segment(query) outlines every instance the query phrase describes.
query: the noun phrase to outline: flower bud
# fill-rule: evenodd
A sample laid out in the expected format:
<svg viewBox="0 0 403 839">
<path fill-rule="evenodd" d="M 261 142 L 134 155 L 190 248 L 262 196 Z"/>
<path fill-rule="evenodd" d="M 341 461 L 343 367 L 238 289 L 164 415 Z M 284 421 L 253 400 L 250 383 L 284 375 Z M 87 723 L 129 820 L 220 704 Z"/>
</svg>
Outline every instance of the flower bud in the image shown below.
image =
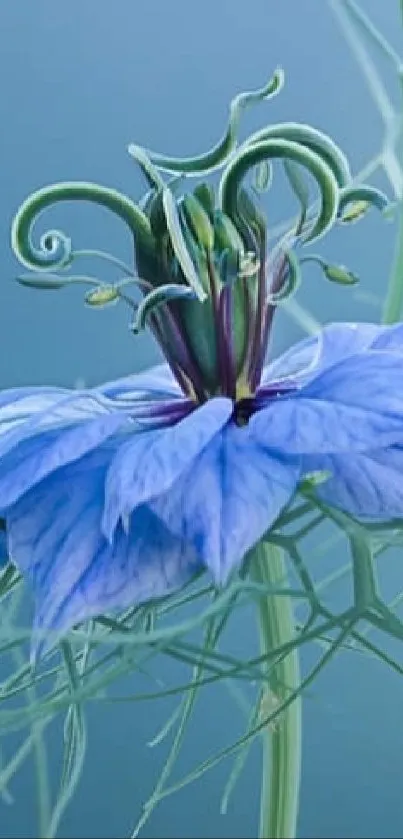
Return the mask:
<svg viewBox="0 0 403 839">
<path fill-rule="evenodd" d="M 88 306 L 95 307 L 101 307 L 117 302 L 119 295 L 119 291 L 115 285 L 105 284 L 100 284 L 99 286 L 87 292 L 85 296 L 85 302 Z"/>
<path fill-rule="evenodd" d="M 349 270 L 344 266 L 332 265 L 327 264 L 323 266 L 323 271 L 327 279 L 333 282 L 344 285 L 356 285 L 359 281 L 359 277 Z"/>
<path fill-rule="evenodd" d="M 357 221 L 367 212 L 371 205 L 369 201 L 365 200 L 358 200 L 353 202 L 345 209 L 340 217 L 340 221 L 343 223 L 352 223 Z"/>
</svg>

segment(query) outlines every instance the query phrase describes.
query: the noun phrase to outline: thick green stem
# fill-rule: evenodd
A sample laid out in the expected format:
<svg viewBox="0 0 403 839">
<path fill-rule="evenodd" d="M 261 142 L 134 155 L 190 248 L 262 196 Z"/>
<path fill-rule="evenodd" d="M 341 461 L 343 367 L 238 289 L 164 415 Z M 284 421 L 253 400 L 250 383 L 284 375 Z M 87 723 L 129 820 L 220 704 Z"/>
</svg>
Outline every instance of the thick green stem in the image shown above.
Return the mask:
<svg viewBox="0 0 403 839">
<path fill-rule="evenodd" d="M 301 760 L 301 701 L 299 695 L 267 730 L 263 736 L 263 761 L 260 820 L 260 839 L 291 839 L 295 837 L 298 812 Z M 273 649 L 292 640 L 295 630 L 291 598 L 268 595 L 260 600 L 259 611 L 260 641 L 262 653 L 272 653 Z M 298 650 L 294 649 L 289 654 L 270 666 L 270 680 L 262 695 L 262 716 L 267 716 L 299 686 L 300 680 Z M 286 586 L 286 570 L 283 553 L 277 546 L 261 543 L 254 550 L 251 560 L 253 578 L 269 587 Z"/>
</svg>

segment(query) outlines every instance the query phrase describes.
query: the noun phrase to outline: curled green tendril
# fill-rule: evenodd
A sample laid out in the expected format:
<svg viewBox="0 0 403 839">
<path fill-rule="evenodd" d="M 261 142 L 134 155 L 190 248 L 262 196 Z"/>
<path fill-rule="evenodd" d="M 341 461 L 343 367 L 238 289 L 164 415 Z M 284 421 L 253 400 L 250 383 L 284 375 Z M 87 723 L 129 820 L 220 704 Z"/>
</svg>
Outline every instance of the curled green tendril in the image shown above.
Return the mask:
<svg viewBox="0 0 403 839">
<path fill-rule="evenodd" d="M 139 305 L 137 311 L 136 319 L 130 328 L 136 333 L 145 328 L 148 317 L 153 313 L 156 308 L 166 304 L 171 300 L 188 298 L 195 299 L 196 295 L 192 289 L 185 285 L 173 284 L 167 284 L 158 287 L 145 296 Z"/>
<path fill-rule="evenodd" d="M 287 300 L 295 294 L 301 283 L 301 272 L 299 262 L 294 252 L 290 249 L 283 249 L 283 254 L 286 260 L 288 269 L 286 278 L 279 291 L 267 294 L 267 303 L 270 305 L 276 305 Z"/>
<path fill-rule="evenodd" d="M 284 83 L 284 75 L 282 69 L 278 68 L 265 86 L 257 90 L 240 93 L 230 102 L 230 115 L 226 131 L 220 141 L 206 153 L 195 157 L 177 158 L 167 156 L 147 150 L 145 153 L 149 160 L 162 170 L 173 173 L 178 172 L 194 175 L 213 171 L 223 165 L 236 146 L 240 117 L 243 110 L 250 105 L 270 98 L 279 93 Z"/>
<path fill-rule="evenodd" d="M 46 209 L 61 201 L 87 201 L 108 208 L 116 215 L 125 221 L 133 235 L 146 247 L 152 247 L 153 239 L 148 219 L 138 206 L 126 196 L 115 190 L 87 182 L 63 182 L 40 189 L 29 196 L 19 209 L 12 223 L 11 242 L 14 253 L 20 262 L 28 268 L 45 270 L 70 264 L 72 254 L 71 240 L 61 232 L 55 230 L 49 231 L 40 237 L 39 248 L 35 247 L 32 240 L 32 229 L 40 214 Z"/>
<path fill-rule="evenodd" d="M 265 192 L 269 190 L 272 184 L 273 176 L 273 166 L 267 161 L 265 161 L 256 168 L 253 184 L 254 191 L 258 194 Z"/>
<path fill-rule="evenodd" d="M 155 166 L 154 166 L 145 150 L 141 147 L 135 144 L 130 144 L 128 147 L 128 152 L 130 155 L 137 163 L 140 167 L 150 187 L 160 190 L 164 189 L 165 183 Z"/>
<path fill-rule="evenodd" d="M 321 200 L 318 214 L 304 240 L 308 242 L 323 236 L 333 224 L 336 218 L 339 205 L 339 190 L 337 181 L 334 173 L 326 161 L 317 153 L 299 143 L 282 139 L 273 138 L 241 148 L 224 170 L 219 184 L 219 202 L 222 209 L 234 222 L 238 229 L 244 225 L 240 214 L 238 196 L 241 182 L 250 168 L 267 159 L 289 159 L 301 165 L 308 170 L 317 182 L 321 195 Z"/>
<path fill-rule="evenodd" d="M 332 171 L 340 188 L 344 187 L 351 182 L 351 174 L 348 161 L 346 157 L 334 141 L 326 134 L 306 124 L 289 122 L 291 123 L 281 123 L 266 127 L 251 135 L 240 147 L 240 151 L 252 145 L 258 144 L 266 140 L 279 138 L 297 143 L 313 151 L 324 160 Z"/>
<path fill-rule="evenodd" d="M 294 193 L 300 205 L 300 213 L 296 227 L 295 233 L 298 235 L 302 232 L 308 215 L 309 207 L 309 188 L 307 182 L 300 172 L 298 166 L 291 161 L 286 159 L 283 164 L 285 173 L 289 182 L 290 186 Z"/>
<path fill-rule="evenodd" d="M 390 206 L 390 201 L 384 192 L 370 185 L 362 184 L 361 185 L 343 188 L 339 193 L 338 219 L 345 222 L 355 220 L 354 213 L 352 218 L 348 218 L 348 212 L 346 217 L 346 208 L 350 205 L 356 203 L 360 208 L 359 216 L 364 214 L 363 203 L 366 202 L 368 210 L 371 205 L 382 212 Z"/>
</svg>

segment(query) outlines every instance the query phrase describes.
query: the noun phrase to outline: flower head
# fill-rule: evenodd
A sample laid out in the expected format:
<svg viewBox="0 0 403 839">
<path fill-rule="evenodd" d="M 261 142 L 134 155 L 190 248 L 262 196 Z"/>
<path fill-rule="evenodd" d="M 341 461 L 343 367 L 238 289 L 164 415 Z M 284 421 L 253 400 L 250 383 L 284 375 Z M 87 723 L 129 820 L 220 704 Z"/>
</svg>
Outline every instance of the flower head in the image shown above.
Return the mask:
<svg viewBox="0 0 403 839">
<path fill-rule="evenodd" d="M 385 196 L 368 186 L 352 188 L 347 160 L 328 137 L 310 127 L 291 123 L 270 127 L 253 136 L 234 154 L 234 126 L 246 97 L 262 98 L 273 94 L 279 86 L 276 77 L 263 90 L 234 99 L 229 127 L 223 141 L 205 156 L 191 160 L 171 160 L 130 147 L 151 186 L 140 206 L 115 191 L 84 183 L 63 184 L 38 191 L 23 204 L 13 224 L 13 244 L 18 258 L 30 268 L 44 269 L 44 274 L 19 278 L 24 284 L 53 289 L 89 279 L 65 273 L 76 255 L 66 237 L 56 231 L 43 235 L 39 251 L 32 244 L 30 230 L 37 213 L 61 198 L 92 200 L 110 207 L 126 221 L 134 236 L 137 271 L 114 285 L 93 284 L 85 300 L 92 307 L 123 299 L 134 311 L 133 332 L 149 324 L 168 363 L 148 372 L 84 391 L 40 387 L 14 389 L 0 393 L 0 515 L 5 519 L 9 554 L 33 583 L 36 599 L 36 628 L 64 632 L 75 624 L 103 612 L 160 597 L 186 583 L 198 571 L 208 569 L 217 584 L 223 584 L 290 503 L 304 474 L 325 469 L 331 476 L 318 491 L 324 499 L 361 518 L 383 519 L 402 514 L 403 497 L 397 478 L 403 440 L 403 327 L 383 328 L 365 324 L 343 324 L 326 327 L 320 335 L 302 342 L 265 368 L 264 363 L 276 305 L 296 288 L 301 273 L 295 250 L 324 234 L 354 200 L 384 206 Z M 248 170 L 278 157 L 286 161 L 286 172 L 302 207 L 295 227 L 272 249 L 268 248 L 266 222 L 251 192 L 241 185 Z M 160 170 L 200 173 L 221 165 L 230 152 L 217 194 L 205 182 L 183 195 L 163 181 Z M 315 219 L 309 214 L 305 188 L 295 164 L 305 167 L 318 183 L 321 201 Z M 325 276 L 348 285 L 353 275 L 310 257 L 323 264 Z M 143 295 L 137 305 L 126 292 L 132 282 Z"/>
</svg>

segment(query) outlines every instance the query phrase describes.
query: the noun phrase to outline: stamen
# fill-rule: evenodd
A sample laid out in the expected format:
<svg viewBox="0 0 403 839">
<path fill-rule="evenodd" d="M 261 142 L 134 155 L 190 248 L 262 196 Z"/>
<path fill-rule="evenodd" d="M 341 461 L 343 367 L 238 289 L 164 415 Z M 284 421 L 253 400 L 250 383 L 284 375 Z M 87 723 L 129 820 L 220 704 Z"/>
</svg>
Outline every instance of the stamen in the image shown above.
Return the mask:
<svg viewBox="0 0 403 839">
<path fill-rule="evenodd" d="M 223 309 L 224 299 L 219 289 L 219 284 L 215 269 L 210 254 L 207 254 L 207 264 L 209 283 L 213 314 L 217 355 L 219 370 L 219 378 L 222 390 L 224 394 L 228 394 L 229 380 L 229 376 L 227 352 L 225 336 L 224 313 Z"/>
<path fill-rule="evenodd" d="M 266 259 L 267 241 L 266 230 L 260 239 L 259 248 L 259 262 L 258 285 L 258 290 L 255 315 L 253 327 L 253 334 L 251 344 L 249 359 L 248 378 L 252 392 L 255 390 L 260 378 L 260 362 L 262 351 L 262 345 L 265 346 L 264 326 L 265 312 L 266 284 Z"/>
<path fill-rule="evenodd" d="M 150 324 L 154 330 L 155 336 L 163 350 L 166 359 L 179 385 L 186 396 L 191 396 L 188 382 L 191 382 L 195 395 L 199 402 L 205 402 L 206 394 L 203 384 L 202 377 L 197 364 L 194 360 L 183 336 L 181 325 L 169 307 L 165 306 L 163 315 L 156 312 L 150 319 Z M 169 335 L 164 334 L 167 330 Z"/>
<path fill-rule="evenodd" d="M 222 371 L 222 385 L 223 393 L 233 399 L 235 399 L 236 391 L 236 372 L 233 343 L 232 302 L 232 287 L 229 282 L 221 290 L 219 302 L 219 321 L 220 343 L 219 354 Z"/>
<path fill-rule="evenodd" d="M 274 315 L 276 308 L 276 304 L 270 303 L 265 303 L 264 305 L 261 341 L 255 361 L 254 387 L 256 387 L 260 380 L 262 374 L 269 337 Z M 275 271 L 273 281 L 269 291 L 272 296 L 279 292 L 283 285 L 287 268 L 287 257 L 283 255 L 279 264 L 277 271 Z"/>
</svg>

